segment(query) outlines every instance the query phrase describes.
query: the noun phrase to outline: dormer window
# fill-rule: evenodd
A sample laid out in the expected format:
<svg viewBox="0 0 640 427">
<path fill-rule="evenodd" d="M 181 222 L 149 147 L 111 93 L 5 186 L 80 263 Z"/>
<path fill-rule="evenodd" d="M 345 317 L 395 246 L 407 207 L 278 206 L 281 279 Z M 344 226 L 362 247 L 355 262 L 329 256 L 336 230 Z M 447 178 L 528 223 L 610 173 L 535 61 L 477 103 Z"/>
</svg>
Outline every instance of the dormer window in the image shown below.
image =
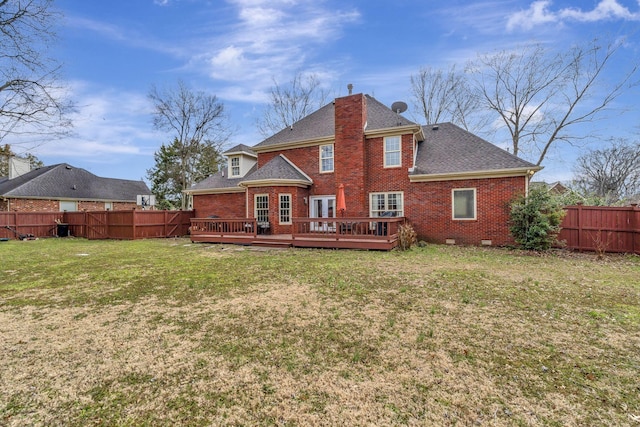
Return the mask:
<svg viewBox="0 0 640 427">
<path fill-rule="evenodd" d="M 230 157 L 230 166 L 231 164 L 230 171 L 230 177 L 239 177 L 240 175 L 240 156 Z"/>
</svg>

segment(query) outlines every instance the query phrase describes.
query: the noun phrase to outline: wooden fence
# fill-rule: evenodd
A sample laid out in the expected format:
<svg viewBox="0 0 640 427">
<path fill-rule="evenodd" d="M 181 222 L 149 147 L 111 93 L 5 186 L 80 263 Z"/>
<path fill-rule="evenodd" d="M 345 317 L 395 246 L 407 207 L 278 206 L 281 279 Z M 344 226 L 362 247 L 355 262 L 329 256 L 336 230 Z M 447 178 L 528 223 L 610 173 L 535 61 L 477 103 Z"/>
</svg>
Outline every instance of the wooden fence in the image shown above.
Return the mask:
<svg viewBox="0 0 640 427">
<path fill-rule="evenodd" d="M 38 237 L 63 237 L 67 235 L 92 239 L 115 239 L 130 240 L 146 238 L 161 238 L 187 235 L 190 225 L 190 221 L 194 216 L 194 211 L 146 211 L 130 210 L 128 211 L 98 211 L 76 212 L 0 212 L 0 238 L 15 238 L 31 236 Z"/>
<path fill-rule="evenodd" d="M 640 253 L 640 209 L 637 205 L 626 207 L 599 207 L 578 205 L 565 207 L 567 213 L 561 225 L 562 229 L 557 239 L 566 243 L 566 247 L 571 249 L 604 252 Z"/>
</svg>

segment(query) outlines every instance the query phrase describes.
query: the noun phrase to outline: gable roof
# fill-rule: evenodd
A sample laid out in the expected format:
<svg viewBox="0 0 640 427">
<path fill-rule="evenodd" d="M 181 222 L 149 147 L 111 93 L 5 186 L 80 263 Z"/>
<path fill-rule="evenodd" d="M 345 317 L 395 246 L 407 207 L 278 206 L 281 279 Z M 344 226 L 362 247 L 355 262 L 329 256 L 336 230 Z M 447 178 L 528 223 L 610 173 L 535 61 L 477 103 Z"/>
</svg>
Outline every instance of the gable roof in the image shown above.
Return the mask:
<svg viewBox="0 0 640 427">
<path fill-rule="evenodd" d="M 435 125 L 423 126 L 425 140 L 418 143 L 418 150 L 416 158 L 416 164 L 410 175 L 415 182 L 418 175 L 426 179 L 430 177 L 434 179 L 458 175 L 462 178 L 474 174 L 483 176 L 492 174 L 497 175 L 524 174 L 530 171 L 534 172 L 542 168 L 524 160 L 457 126 L 451 123 L 444 123 Z"/>
<path fill-rule="evenodd" d="M 0 181 L 0 196 L 10 198 L 59 199 L 103 201 L 118 201 L 135 202 L 137 194 L 151 194 L 145 182 L 140 181 L 106 178 L 99 177 L 81 168 L 75 168 L 65 163 L 38 168 L 12 179 Z"/>
<path fill-rule="evenodd" d="M 333 101 L 296 122 L 291 126 L 286 128 L 255 145 L 253 148 L 259 150 L 267 147 L 290 143 L 313 140 L 332 139 L 335 134 L 335 106 Z M 366 132 L 392 128 L 400 126 L 417 126 L 417 124 L 409 120 L 398 114 L 374 98 L 368 95 L 364 95 L 367 112 Z"/>
<path fill-rule="evenodd" d="M 244 186 L 259 186 L 263 184 L 267 185 L 298 185 L 307 186 L 313 184 L 313 180 L 306 174 L 282 154 L 280 154 L 272 159 L 263 166 L 248 175 L 238 184 Z"/>
<path fill-rule="evenodd" d="M 226 156 L 237 154 L 244 154 L 249 155 L 253 157 L 257 157 L 257 155 L 254 150 L 250 147 L 244 144 L 239 144 L 222 153 L 222 154 Z"/>
</svg>

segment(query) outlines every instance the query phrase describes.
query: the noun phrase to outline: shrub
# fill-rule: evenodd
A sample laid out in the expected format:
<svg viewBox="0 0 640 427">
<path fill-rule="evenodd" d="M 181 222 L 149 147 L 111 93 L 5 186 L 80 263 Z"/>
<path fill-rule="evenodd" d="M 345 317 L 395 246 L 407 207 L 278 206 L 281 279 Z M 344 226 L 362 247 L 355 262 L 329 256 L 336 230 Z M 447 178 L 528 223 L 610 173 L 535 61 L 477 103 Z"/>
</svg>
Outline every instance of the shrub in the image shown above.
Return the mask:
<svg viewBox="0 0 640 427">
<path fill-rule="evenodd" d="M 522 248 L 530 250 L 548 250 L 557 240 L 557 236 L 560 231 L 560 225 L 565 213 L 563 205 L 544 188 L 531 188 L 528 196 L 520 196 L 511 203 L 510 210 L 510 231 L 515 240 Z"/>
<path fill-rule="evenodd" d="M 417 243 L 417 234 L 411 224 L 407 223 L 400 225 L 399 232 L 398 241 L 399 239 L 398 249 L 403 250 L 407 250 Z"/>
</svg>

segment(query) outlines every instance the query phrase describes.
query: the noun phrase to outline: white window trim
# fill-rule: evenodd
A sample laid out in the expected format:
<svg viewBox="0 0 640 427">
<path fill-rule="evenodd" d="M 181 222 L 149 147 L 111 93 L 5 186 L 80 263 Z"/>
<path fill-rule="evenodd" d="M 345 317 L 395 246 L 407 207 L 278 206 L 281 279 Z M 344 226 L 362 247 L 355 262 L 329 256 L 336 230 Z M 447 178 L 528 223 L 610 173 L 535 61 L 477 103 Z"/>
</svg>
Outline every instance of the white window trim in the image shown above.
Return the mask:
<svg viewBox="0 0 640 427">
<path fill-rule="evenodd" d="M 335 146 L 332 142 L 332 144 L 324 144 L 319 146 L 319 173 L 333 173 L 335 169 Z M 323 170 L 323 160 L 328 159 L 330 158 L 326 157 L 328 158 L 323 158 L 322 156 L 322 152 L 323 152 L 322 148 L 328 146 L 332 147 L 331 148 L 332 158 L 331 156 L 333 168 L 330 170 Z"/>
<path fill-rule="evenodd" d="M 293 199 L 291 194 L 289 193 L 280 193 L 278 199 L 278 220 L 280 225 L 291 225 L 292 223 L 292 207 Z M 282 204 L 282 200 L 283 196 L 288 197 L 289 202 L 288 213 L 289 221 L 282 221 L 282 211 L 283 213 Z"/>
<path fill-rule="evenodd" d="M 383 137 L 383 168 L 397 168 L 402 167 L 402 135 L 396 135 L 394 136 Z M 387 139 L 391 138 L 397 138 L 399 141 L 399 147 L 397 151 L 387 151 Z M 387 165 L 387 153 L 394 153 L 399 152 L 399 164 L 395 165 Z"/>
<path fill-rule="evenodd" d="M 452 220 L 457 221 L 473 221 L 477 220 L 477 207 L 478 203 L 477 198 L 477 188 L 456 188 L 451 190 L 451 202 L 452 216 Z M 474 204 L 473 209 L 473 218 L 457 218 L 455 215 L 455 191 L 473 191 L 473 200 Z"/>
<path fill-rule="evenodd" d="M 402 217 L 405 215 L 404 208 L 405 200 L 403 191 L 389 191 L 385 192 L 375 192 L 369 193 L 369 213 L 370 217 L 373 217 L 374 208 L 374 196 L 379 195 L 385 195 L 385 205 L 387 204 L 388 200 L 386 196 L 390 194 L 399 194 L 400 196 L 401 209 L 397 216 Z"/>
<path fill-rule="evenodd" d="M 231 156 L 229 160 L 229 176 L 232 177 L 240 177 L 241 175 L 241 160 L 240 156 Z M 233 171 L 235 166 L 233 166 L 233 160 L 237 158 L 238 163 L 237 167 L 238 173 L 234 175 Z"/>
<path fill-rule="evenodd" d="M 256 219 L 256 221 L 261 222 L 258 217 L 258 210 L 257 201 L 258 197 L 266 197 L 267 199 L 267 223 L 268 221 L 269 201 L 269 194 L 267 193 L 263 193 L 259 194 L 255 194 L 254 197 L 254 216 Z"/>
</svg>

